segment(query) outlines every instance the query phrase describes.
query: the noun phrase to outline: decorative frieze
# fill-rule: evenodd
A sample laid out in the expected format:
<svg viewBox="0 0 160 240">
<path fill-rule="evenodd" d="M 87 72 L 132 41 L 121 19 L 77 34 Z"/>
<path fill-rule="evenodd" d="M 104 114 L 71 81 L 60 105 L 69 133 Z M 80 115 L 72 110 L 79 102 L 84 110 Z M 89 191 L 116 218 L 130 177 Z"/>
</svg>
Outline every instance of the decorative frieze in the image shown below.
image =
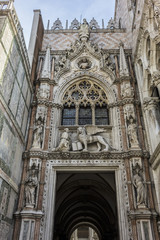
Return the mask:
<svg viewBox="0 0 160 240">
<path fill-rule="evenodd" d="M 121 151 L 123 152 L 117 151 L 99 152 L 76 152 L 60 152 L 42 151 L 28 151 L 24 152 L 23 157 L 24 158 L 28 158 L 28 159 L 32 158 L 49 159 L 60 159 L 69 161 L 71 159 L 94 159 L 101 159 L 107 161 L 106 159 L 122 159 L 136 157 L 149 158 L 149 154 L 147 151 L 135 150 L 129 150 L 127 151 Z"/>
</svg>

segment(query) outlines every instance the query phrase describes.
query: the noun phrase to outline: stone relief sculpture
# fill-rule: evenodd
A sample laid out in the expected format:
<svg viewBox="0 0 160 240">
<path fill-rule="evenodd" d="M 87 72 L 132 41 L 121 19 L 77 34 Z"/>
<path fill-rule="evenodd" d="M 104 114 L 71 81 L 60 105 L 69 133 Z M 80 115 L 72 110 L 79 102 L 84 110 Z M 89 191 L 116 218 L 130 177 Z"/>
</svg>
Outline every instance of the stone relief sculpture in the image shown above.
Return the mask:
<svg viewBox="0 0 160 240">
<path fill-rule="evenodd" d="M 115 71 L 115 65 L 112 61 L 109 53 L 105 53 L 103 56 L 104 60 L 104 65 L 113 71 L 114 69 Z"/>
<path fill-rule="evenodd" d="M 137 206 L 139 206 L 141 205 L 142 208 L 142 205 L 146 207 L 146 187 L 144 183 L 143 176 L 143 171 L 139 164 L 137 162 L 136 164 L 133 168 L 133 178 L 132 180 L 134 188 L 135 186 L 136 198 L 136 202 Z"/>
<path fill-rule="evenodd" d="M 132 88 L 129 82 L 127 83 L 123 82 L 123 84 L 121 86 L 121 94 L 123 98 L 132 97 L 134 96 L 134 92 L 133 87 Z"/>
<path fill-rule="evenodd" d="M 32 148 L 36 148 L 40 149 L 42 148 L 43 138 L 44 125 L 44 121 L 41 116 L 36 120 L 36 123 L 34 127 L 33 134 L 33 141 Z"/>
<path fill-rule="evenodd" d="M 160 30 L 160 3 L 159 6 L 155 4 L 154 7 L 154 17 L 157 28 L 159 28 Z"/>
<path fill-rule="evenodd" d="M 42 84 L 38 90 L 37 94 L 37 98 L 39 98 L 48 99 L 50 94 L 49 87 L 47 84 L 43 84 L 43 86 Z"/>
<path fill-rule="evenodd" d="M 29 175 L 26 181 L 25 182 L 25 206 L 27 207 L 31 207 L 31 208 L 35 207 L 36 199 L 36 195 L 38 184 L 38 170 L 35 165 L 34 163 L 29 171 Z"/>
<path fill-rule="evenodd" d="M 86 42 L 89 38 L 90 33 L 89 30 L 89 25 L 87 21 L 85 20 L 87 19 L 83 19 L 83 23 L 80 25 L 79 32 L 79 37 L 82 42 Z"/>
<path fill-rule="evenodd" d="M 78 67 L 83 70 L 85 70 L 91 68 L 92 63 L 90 62 L 92 61 L 90 61 L 86 58 L 85 57 L 81 59 L 78 63 Z"/>
<path fill-rule="evenodd" d="M 85 127 L 79 127 L 77 130 L 78 140 L 82 143 L 83 147 L 83 151 L 88 151 L 88 144 L 95 143 L 97 144 L 97 151 L 98 151 L 102 150 L 102 146 L 104 146 L 105 147 L 103 151 L 108 151 L 109 149 L 109 144 L 105 141 L 103 137 L 99 135 L 95 135 L 98 133 L 101 133 L 105 131 L 105 130 L 101 128 L 102 129 L 95 127 L 97 126 L 87 126 Z"/>
<path fill-rule="evenodd" d="M 131 114 L 127 120 L 127 132 L 130 145 L 131 148 L 138 148 L 139 146 L 139 144 L 137 136 L 137 127 L 135 121 L 135 120 Z"/>
<path fill-rule="evenodd" d="M 69 133 L 69 129 L 67 128 L 65 128 L 64 131 L 61 136 L 60 142 L 57 148 L 53 148 L 52 151 L 69 151 L 70 149 L 70 144 Z"/>
</svg>

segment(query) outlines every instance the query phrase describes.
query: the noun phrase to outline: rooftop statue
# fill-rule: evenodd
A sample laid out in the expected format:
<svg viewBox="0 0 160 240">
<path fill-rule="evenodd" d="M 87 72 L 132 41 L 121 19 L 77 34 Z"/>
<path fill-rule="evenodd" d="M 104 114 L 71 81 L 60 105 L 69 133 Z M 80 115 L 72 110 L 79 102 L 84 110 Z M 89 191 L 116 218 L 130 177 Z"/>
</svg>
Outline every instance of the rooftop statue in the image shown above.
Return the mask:
<svg viewBox="0 0 160 240">
<path fill-rule="evenodd" d="M 89 38 L 90 31 L 89 30 L 89 25 L 87 21 L 85 20 L 87 19 L 83 19 L 83 23 L 80 25 L 79 32 L 79 37 L 82 42 L 86 42 Z"/>
</svg>

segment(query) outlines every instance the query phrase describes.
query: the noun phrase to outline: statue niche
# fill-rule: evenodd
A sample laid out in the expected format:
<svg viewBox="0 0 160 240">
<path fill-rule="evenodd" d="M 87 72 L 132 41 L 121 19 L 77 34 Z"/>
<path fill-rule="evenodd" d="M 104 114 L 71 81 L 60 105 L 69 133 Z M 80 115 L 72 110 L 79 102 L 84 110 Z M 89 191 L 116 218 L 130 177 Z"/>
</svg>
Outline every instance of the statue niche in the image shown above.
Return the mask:
<svg viewBox="0 0 160 240">
<path fill-rule="evenodd" d="M 139 148 L 139 144 L 137 136 L 137 126 L 135 122 L 135 120 L 131 114 L 127 120 L 127 130 L 129 142 L 131 148 Z"/>
<path fill-rule="evenodd" d="M 90 33 L 89 30 L 89 25 L 87 21 L 85 20 L 87 19 L 83 19 L 83 23 L 80 25 L 79 32 L 79 37 L 80 41 L 85 42 L 87 42 L 89 38 Z"/>
<path fill-rule="evenodd" d="M 34 208 L 36 203 L 36 196 L 38 185 L 38 170 L 35 164 L 33 164 L 31 168 L 30 170 L 29 168 L 29 172 L 28 176 L 29 175 L 25 182 L 25 206 L 27 207 Z"/>
<path fill-rule="evenodd" d="M 44 124 L 44 118 L 43 120 L 41 116 L 39 116 L 39 117 L 36 121 L 33 132 L 33 141 L 32 148 L 36 148 L 41 149 L 42 147 L 43 140 Z"/>
<path fill-rule="evenodd" d="M 133 167 L 133 180 L 132 178 L 133 185 L 135 189 L 136 195 L 136 203 L 139 208 L 144 207 L 146 207 L 147 203 L 146 205 L 146 187 L 144 183 L 143 176 L 143 170 L 138 163 Z"/>
</svg>

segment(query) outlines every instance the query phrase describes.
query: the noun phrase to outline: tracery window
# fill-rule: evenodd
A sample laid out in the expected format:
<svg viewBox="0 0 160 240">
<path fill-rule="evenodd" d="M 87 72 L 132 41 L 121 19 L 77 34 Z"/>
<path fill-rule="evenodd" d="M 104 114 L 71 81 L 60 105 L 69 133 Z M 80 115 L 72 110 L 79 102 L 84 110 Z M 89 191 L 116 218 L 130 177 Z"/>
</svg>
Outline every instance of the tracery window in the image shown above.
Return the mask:
<svg viewBox="0 0 160 240">
<path fill-rule="evenodd" d="M 88 124 L 99 125 L 108 125 L 109 123 L 108 110 L 107 106 L 108 100 L 106 94 L 102 88 L 96 84 L 89 80 L 84 80 L 76 83 L 71 86 L 65 93 L 63 99 L 63 104 L 62 121 L 62 125 L 84 125 Z"/>
</svg>

